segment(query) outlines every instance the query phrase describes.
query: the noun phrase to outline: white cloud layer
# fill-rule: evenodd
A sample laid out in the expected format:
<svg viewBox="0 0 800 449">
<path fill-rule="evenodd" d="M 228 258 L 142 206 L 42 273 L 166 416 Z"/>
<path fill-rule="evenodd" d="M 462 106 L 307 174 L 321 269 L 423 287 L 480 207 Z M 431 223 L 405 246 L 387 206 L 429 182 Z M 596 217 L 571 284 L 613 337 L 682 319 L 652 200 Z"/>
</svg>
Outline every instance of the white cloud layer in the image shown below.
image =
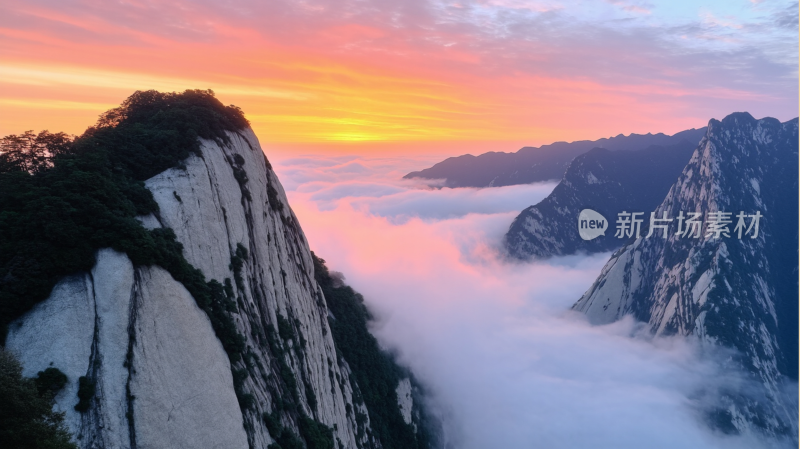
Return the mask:
<svg viewBox="0 0 800 449">
<path fill-rule="evenodd" d="M 546 196 L 552 184 L 478 190 L 470 189 L 428 189 L 398 181 L 404 172 L 426 165 L 427 161 L 345 158 L 307 158 L 274 162 L 313 250 L 328 261 L 330 268 L 345 273 L 347 283 L 363 294 L 378 320 L 373 331 L 384 345 L 397 353 L 400 361 L 411 368 L 432 393 L 434 408 L 444 417 L 450 447 L 468 449 L 505 448 L 745 448 L 778 447 L 778 443 L 747 437 L 729 437 L 713 433 L 700 423 L 699 402 L 716 388 L 739 381 L 736 373 L 722 372 L 716 359 L 725 355 L 706 351 L 681 338 L 649 339 L 631 319 L 600 327 L 589 325 L 583 317 L 568 309 L 594 281 L 609 254 L 564 257 L 532 264 L 508 263 L 497 258 L 499 240 L 518 211 Z"/>
</svg>

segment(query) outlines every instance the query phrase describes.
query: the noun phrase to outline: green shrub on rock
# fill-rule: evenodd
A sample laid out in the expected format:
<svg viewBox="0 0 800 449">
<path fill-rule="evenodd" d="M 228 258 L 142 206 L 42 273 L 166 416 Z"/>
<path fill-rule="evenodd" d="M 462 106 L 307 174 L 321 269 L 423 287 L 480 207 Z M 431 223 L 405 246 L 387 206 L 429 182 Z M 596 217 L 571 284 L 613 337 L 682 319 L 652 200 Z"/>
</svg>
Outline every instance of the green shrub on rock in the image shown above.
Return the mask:
<svg viewBox="0 0 800 449">
<path fill-rule="evenodd" d="M 54 394 L 50 387 L 56 384 L 45 382 L 45 389 L 39 389 L 39 381 L 22 377 L 22 367 L 10 352 L 0 349 L 0 447 L 5 448 L 32 449 L 78 449 L 70 440 L 70 436 L 63 422 L 63 413 L 57 413 L 52 410 L 52 398 Z M 55 373 L 51 371 L 47 376 Z"/>
<path fill-rule="evenodd" d="M 39 371 L 34 379 L 38 391 L 40 395 L 45 395 L 49 394 L 53 397 L 65 386 L 68 380 L 66 375 L 58 369 L 53 367 L 50 367 L 42 371 Z"/>
</svg>

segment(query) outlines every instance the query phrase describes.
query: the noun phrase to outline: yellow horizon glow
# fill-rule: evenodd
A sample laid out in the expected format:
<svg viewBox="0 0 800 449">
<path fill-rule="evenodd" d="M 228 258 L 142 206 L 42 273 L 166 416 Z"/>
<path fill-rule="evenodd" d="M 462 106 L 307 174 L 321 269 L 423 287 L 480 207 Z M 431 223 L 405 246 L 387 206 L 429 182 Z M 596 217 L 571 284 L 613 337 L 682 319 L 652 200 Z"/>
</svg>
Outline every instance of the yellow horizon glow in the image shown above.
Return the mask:
<svg viewBox="0 0 800 449">
<path fill-rule="evenodd" d="M 0 134 L 5 135 L 32 129 L 81 134 L 100 114 L 116 106 L 136 90 L 182 91 L 188 89 L 212 89 L 223 103 L 241 107 L 262 142 L 281 148 L 315 147 L 342 152 L 345 144 L 355 151 L 383 151 L 397 143 L 412 152 L 438 142 L 443 147 L 485 147 L 477 142 L 498 142 L 499 151 L 516 151 L 503 142 L 516 142 L 531 145 L 607 137 L 621 133 L 673 132 L 706 125 L 709 112 L 692 108 L 686 98 L 740 99 L 769 102 L 752 92 L 709 88 L 691 88 L 656 80 L 642 84 L 617 84 L 586 77 L 566 77 L 539 69 L 525 72 L 501 65 L 486 71 L 483 63 L 492 56 L 470 50 L 468 45 L 431 46 L 402 38 L 361 48 L 358 43 L 389 36 L 396 31 L 350 24 L 334 24 L 313 31 L 313 37 L 301 42 L 278 38 L 207 15 L 207 11 L 188 11 L 185 20 L 211 29 L 215 39 L 185 39 L 116 25 L 116 19 L 73 15 L 55 10 L 20 7 L 29 18 L 73 28 L 70 33 L 41 26 L 35 31 L 0 27 L 0 38 L 10 45 L 0 49 Z M 75 38 L 74 30 L 113 37 L 107 40 Z"/>
<path fill-rule="evenodd" d="M 557 112 L 564 97 L 591 94 L 599 86 L 583 81 L 538 80 L 561 92 L 560 96 L 513 92 L 514 82 L 525 83 L 521 78 L 508 80 L 512 92 L 470 90 L 470 83 L 481 85 L 482 80 L 468 80 L 461 84 L 361 72 L 341 67 L 327 73 L 325 68 L 299 64 L 283 66 L 305 69 L 301 78 L 285 80 L 208 77 L 177 77 L 155 73 L 141 73 L 81 66 L 16 64 L 12 63 L 0 67 L 0 105 L 3 111 L 0 132 L 5 135 L 31 129 L 46 129 L 78 134 L 94 123 L 100 114 L 116 106 L 135 90 L 181 91 L 189 88 L 213 89 L 222 102 L 241 106 L 260 138 L 271 143 L 328 143 L 405 142 L 410 144 L 423 142 L 524 141 L 535 144 L 559 140 L 568 132 L 573 139 L 604 137 L 550 123 L 543 126 L 532 125 L 545 114 L 530 106 L 539 106 Z M 630 93 L 611 90 L 591 95 L 605 98 L 600 101 L 629 101 Z M 322 82 L 310 80 L 321 73 L 336 74 L 342 78 Z M 525 120 L 532 115 L 529 126 L 518 123 Z"/>
</svg>

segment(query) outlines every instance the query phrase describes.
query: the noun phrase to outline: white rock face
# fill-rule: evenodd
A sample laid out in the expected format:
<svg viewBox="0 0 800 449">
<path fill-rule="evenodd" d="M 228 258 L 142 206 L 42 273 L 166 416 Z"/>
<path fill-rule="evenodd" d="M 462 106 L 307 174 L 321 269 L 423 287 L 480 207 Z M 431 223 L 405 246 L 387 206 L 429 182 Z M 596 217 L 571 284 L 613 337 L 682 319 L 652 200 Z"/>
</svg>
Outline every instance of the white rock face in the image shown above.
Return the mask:
<svg viewBox="0 0 800 449">
<path fill-rule="evenodd" d="M 56 367 L 68 376 L 68 383 L 56 397 L 55 411 L 65 412 L 65 422 L 73 432 L 77 432 L 81 423 L 81 415 L 73 409 L 77 403 L 78 377 L 86 375 L 92 350 L 95 313 L 95 306 L 91 278 L 88 274 L 65 278 L 55 286 L 48 300 L 38 304 L 20 320 L 10 324 L 6 342 L 6 349 L 12 351 L 19 359 L 23 368 L 23 376 L 34 377 L 38 372 L 50 367 Z"/>
<path fill-rule="evenodd" d="M 398 403 L 403 419 L 407 424 L 413 424 L 412 417 L 413 406 L 412 387 L 410 379 L 404 377 L 398 384 L 396 391 Z"/>
<path fill-rule="evenodd" d="M 159 213 L 138 218 L 147 229 L 165 227 L 173 229 L 189 263 L 202 271 L 207 281 L 215 280 L 232 292 L 236 308 L 230 314 L 245 343 L 244 357 L 229 359 L 206 314 L 183 286 L 160 267 L 134 267 L 126 255 L 107 249 L 99 251 L 92 272 L 64 279 L 53 291 L 51 297 L 11 325 L 6 346 L 19 355 L 28 377 L 52 364 L 67 374 L 70 384 L 58 395 L 56 407 L 67 413 L 67 423 L 82 448 L 265 448 L 273 442 L 262 415 L 276 412 L 283 427 L 299 435 L 297 412 L 333 428 L 337 448 L 380 447 L 371 432 L 366 405 L 355 402 L 349 366 L 337 354 L 328 324 L 328 311 L 324 296 L 315 280 L 310 250 L 284 192 L 251 130 L 229 133 L 229 144 L 201 140 L 201 156 L 193 155 L 179 168 L 169 169 L 145 182 L 160 207 Z M 95 382 L 97 392 L 87 413 L 75 412 L 79 376 L 86 376 Z M 410 382 L 399 406 L 406 423 L 411 421 Z M 241 373 L 240 393 L 249 406 L 240 407 L 232 373 Z M 277 405 L 292 400 L 297 413 Z M 238 250 L 239 270 L 233 262 Z M 356 422 L 359 413 L 367 419 Z"/>
<path fill-rule="evenodd" d="M 96 407 L 90 410 L 88 418 L 81 430 L 81 441 L 91 442 L 92 447 L 102 447 L 125 448 L 130 446 L 131 438 L 126 414 L 129 410 L 126 392 L 129 373 L 126 363 L 129 340 L 128 326 L 133 312 L 131 302 L 135 293 L 133 289 L 135 275 L 133 265 L 125 255 L 109 249 L 98 251 L 96 264 L 91 273 L 95 298 L 95 349 L 88 375 L 96 384 L 98 403 Z"/>
<path fill-rule="evenodd" d="M 207 276 L 223 284 L 227 280 L 235 287 L 239 311 L 234 315 L 240 332 L 246 339 L 253 358 L 249 366 L 239 361 L 233 369 L 246 369 L 248 373 L 244 389 L 256 399 L 253 409 L 244 412 L 250 442 L 256 447 L 264 447 L 273 442 L 261 414 L 272 413 L 275 393 L 281 392 L 279 365 L 268 344 L 267 326 L 278 329 L 277 315 L 281 315 L 306 342 L 305 349 L 296 341 L 285 345 L 288 365 L 297 380 L 297 395 L 306 414 L 335 429 L 335 435 L 345 447 L 355 447 L 358 428 L 354 415 L 346 412 L 347 403 L 354 407 L 349 376 L 340 366 L 328 324 L 325 300 L 314 279 L 313 266 L 308 245 L 277 178 L 268 163 L 254 134 L 248 130 L 229 134 L 231 145 L 220 145 L 213 141 L 201 141 L 202 157 L 193 156 L 185 161 L 185 169 L 170 169 L 145 182 L 160 207 L 157 219 L 162 226 L 172 228 L 183 245 L 185 258 Z M 248 254 L 241 270 L 241 283 L 237 283 L 230 261 L 239 244 L 246 249 Z M 283 424 L 293 429 L 294 423 L 285 418 Z M 361 441 L 367 442 L 366 432 Z M 313 391 L 314 398 L 306 397 Z M 310 405 L 316 401 L 316 410 Z"/>
<path fill-rule="evenodd" d="M 163 448 L 163 442 L 169 441 L 172 448 L 247 448 L 247 443 L 238 402 L 231 388 L 233 381 L 229 363 L 221 343 L 217 340 L 207 317 L 186 289 L 161 268 L 141 269 L 136 281 L 136 298 L 134 323 L 133 370 L 130 387 L 134 400 L 134 424 L 137 448 Z"/>
<path fill-rule="evenodd" d="M 208 318 L 181 284 L 177 282 L 163 269 L 156 267 L 134 268 L 126 255 L 107 249 L 97 253 L 97 262 L 90 275 L 70 277 L 58 284 L 49 298 L 13 324 L 7 338 L 7 348 L 19 355 L 27 377 L 51 365 L 68 375 L 68 384 L 56 397 L 56 410 L 66 411 L 66 423 L 82 448 L 158 448 L 166 446 L 180 448 L 210 447 L 219 448 L 247 448 L 247 441 L 237 400 L 232 389 L 232 377 L 226 354 L 215 335 Z M 78 380 L 83 375 L 95 381 L 96 393 L 91 409 L 83 415 L 73 409 L 77 402 Z M 128 386 L 135 399 L 130 400 L 126 392 Z"/>
</svg>

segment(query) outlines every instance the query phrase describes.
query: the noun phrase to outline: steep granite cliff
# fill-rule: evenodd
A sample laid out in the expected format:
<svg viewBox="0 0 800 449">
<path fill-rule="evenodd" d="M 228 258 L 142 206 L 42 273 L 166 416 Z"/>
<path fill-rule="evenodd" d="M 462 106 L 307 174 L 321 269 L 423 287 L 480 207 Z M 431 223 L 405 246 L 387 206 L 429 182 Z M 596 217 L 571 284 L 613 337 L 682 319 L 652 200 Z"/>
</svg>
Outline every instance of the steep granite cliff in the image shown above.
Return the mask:
<svg viewBox="0 0 800 449">
<path fill-rule="evenodd" d="M 609 323 L 629 314 L 646 323 L 654 335 L 693 335 L 705 344 L 725 348 L 735 354 L 728 361 L 731 369 L 745 371 L 747 378 L 744 386 L 723 390 L 716 409 L 708 415 L 712 425 L 726 432 L 763 432 L 770 435 L 796 438 L 798 421 L 796 395 L 782 389 L 785 376 L 797 380 L 797 320 L 798 308 L 797 257 L 798 235 L 798 119 L 783 123 L 771 118 L 756 120 L 747 113 L 735 113 L 720 121 L 711 120 L 706 135 L 662 203 L 655 210 L 657 218 L 665 214 L 674 220 L 666 238 L 658 228 L 653 236 L 634 239 L 613 255 L 594 284 L 574 306 L 596 324 Z M 677 217 L 697 212 L 705 223 L 699 231 L 680 235 Z M 713 214 L 728 211 L 728 236 L 714 233 Z M 757 235 L 752 217 L 747 217 L 739 235 L 737 216 L 742 211 L 749 215 L 761 214 Z"/>
<path fill-rule="evenodd" d="M 52 365 L 67 374 L 68 384 L 56 397 L 55 408 L 65 412 L 67 425 L 82 448 L 208 447 L 229 448 L 326 448 L 431 447 L 421 405 L 410 392 L 420 390 L 410 374 L 396 365 L 374 345 L 366 347 L 369 355 L 395 368 L 385 380 L 394 394 L 368 406 L 347 357 L 338 348 L 329 321 L 335 319 L 315 278 L 315 261 L 279 182 L 251 129 L 225 130 L 225 138 L 200 139 L 199 151 L 144 181 L 157 206 L 137 219 L 151 232 L 172 229 L 186 262 L 203 274 L 205 284 L 179 282 L 172 274 L 180 270 L 133 263 L 128 254 L 108 248 L 97 251 L 93 268 L 61 279 L 47 298 L 10 324 L 5 347 L 18 355 L 28 376 Z M 191 292 L 203 291 L 198 285 L 208 290 L 211 299 L 206 303 Z"/>
</svg>

